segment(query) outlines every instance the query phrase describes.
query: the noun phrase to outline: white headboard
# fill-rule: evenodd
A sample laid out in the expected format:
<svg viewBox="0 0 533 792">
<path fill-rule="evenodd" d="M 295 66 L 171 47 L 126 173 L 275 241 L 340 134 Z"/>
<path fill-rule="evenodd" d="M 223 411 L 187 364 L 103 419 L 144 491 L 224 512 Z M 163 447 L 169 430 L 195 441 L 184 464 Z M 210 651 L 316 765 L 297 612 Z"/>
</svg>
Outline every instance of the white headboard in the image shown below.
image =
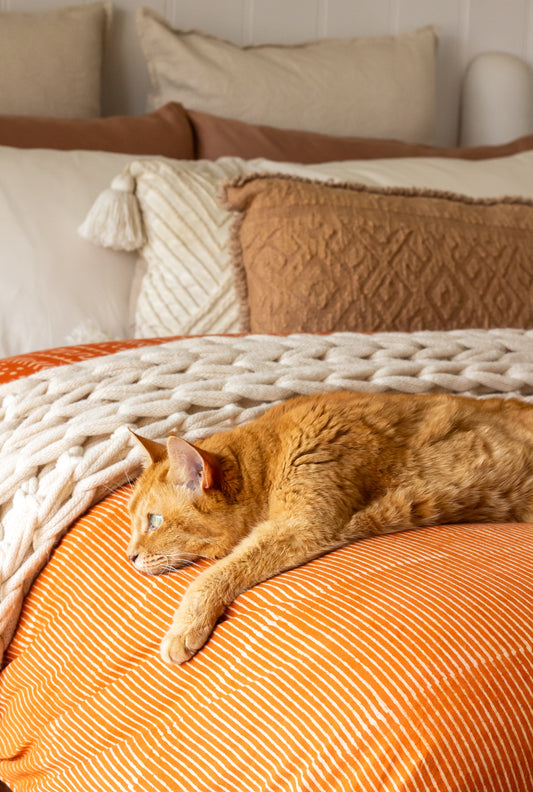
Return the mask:
<svg viewBox="0 0 533 792">
<path fill-rule="evenodd" d="M 147 0 L 143 3 L 115 0 L 115 16 L 111 32 L 105 74 L 104 113 L 140 114 L 144 111 L 148 77 L 135 32 L 134 9 L 140 5 L 149 6 L 166 16 L 176 27 L 197 28 L 242 44 L 268 42 L 288 43 L 327 36 L 372 35 L 401 32 L 428 24 L 440 25 L 437 92 L 438 97 L 436 143 L 454 145 L 458 139 L 461 80 L 466 67 L 476 54 L 489 50 L 498 50 L 518 55 L 533 65 L 533 0 Z M 73 3 L 77 0 L 0 0 L 0 10 L 37 11 Z"/>
</svg>

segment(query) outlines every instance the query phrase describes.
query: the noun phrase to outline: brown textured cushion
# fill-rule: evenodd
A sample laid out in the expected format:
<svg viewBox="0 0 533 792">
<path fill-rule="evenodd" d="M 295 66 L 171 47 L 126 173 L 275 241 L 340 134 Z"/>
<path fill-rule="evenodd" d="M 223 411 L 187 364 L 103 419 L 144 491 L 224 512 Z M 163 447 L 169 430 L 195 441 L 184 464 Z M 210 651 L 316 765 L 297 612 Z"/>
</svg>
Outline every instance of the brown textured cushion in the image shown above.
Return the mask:
<svg viewBox="0 0 533 792">
<path fill-rule="evenodd" d="M 533 327 L 533 302 L 530 295 L 533 276 L 533 204 L 519 199 L 474 200 L 458 195 L 410 190 L 369 188 L 357 184 L 335 185 L 294 178 L 262 175 L 242 178 L 226 188 L 227 203 L 239 212 L 233 231 L 233 252 L 246 326 L 253 333 L 273 332 L 390 331 L 446 330 L 456 328 Z"/>
<path fill-rule="evenodd" d="M 236 156 L 248 159 L 261 157 L 276 161 L 295 162 L 309 164 L 330 161 L 407 157 L 441 157 L 467 159 L 486 159 L 506 156 L 533 149 L 533 134 L 503 145 L 466 148 L 445 148 L 422 144 L 407 143 L 397 140 L 350 137 L 338 137 L 324 134 L 281 129 L 269 126 L 249 124 L 233 119 L 222 118 L 203 112 L 188 110 L 188 116 L 194 132 L 196 158 L 201 159 L 216 159 L 223 156 Z"/>
<path fill-rule="evenodd" d="M 0 116 L 0 145 L 22 148 L 45 148 L 63 150 L 96 150 L 138 155 L 156 155 L 182 159 L 194 158 L 193 134 L 185 110 L 177 103 L 170 103 L 154 112 L 136 117 L 119 116 L 91 119 L 62 119 L 43 117 L 13 116 Z"/>
</svg>

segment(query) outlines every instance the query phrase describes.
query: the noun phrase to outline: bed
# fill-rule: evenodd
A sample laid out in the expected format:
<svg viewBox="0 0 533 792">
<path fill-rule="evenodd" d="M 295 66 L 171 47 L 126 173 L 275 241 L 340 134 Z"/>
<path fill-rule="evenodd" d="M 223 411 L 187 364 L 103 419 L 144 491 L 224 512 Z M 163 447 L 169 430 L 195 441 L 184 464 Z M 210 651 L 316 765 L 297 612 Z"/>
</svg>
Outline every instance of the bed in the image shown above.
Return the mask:
<svg viewBox="0 0 533 792">
<path fill-rule="evenodd" d="M 0 13 L 0 47 L 45 47 L 77 60 L 85 91 L 70 90 L 48 75 L 40 91 L 30 67 L 0 105 L 0 257 L 4 289 L 0 299 L 1 588 L 0 779 L 14 792 L 76 792 L 80 790 L 199 790 L 431 792 L 528 792 L 533 789 L 532 588 L 533 525 L 483 524 L 439 526 L 360 541 L 264 582 L 236 598 L 203 650 L 181 667 L 160 661 L 158 647 L 186 587 L 209 561 L 154 577 L 138 574 L 124 553 L 129 537 L 128 499 L 142 460 L 128 429 L 160 441 L 174 431 L 191 441 L 248 421 L 291 396 L 346 389 L 365 392 L 448 393 L 533 400 L 533 308 L 531 297 L 533 222 L 533 131 L 528 53 L 505 44 L 524 25 L 519 6 L 504 24 L 465 7 L 430 3 L 421 17 L 417 3 L 401 2 L 389 14 L 376 5 L 316 3 L 314 23 L 297 2 L 277 20 L 257 1 L 221 17 L 210 4 L 157 5 L 138 11 L 135 33 L 131 5 L 98 3 L 47 12 L 36 4 Z M 499 25 L 506 53 L 478 53 Z M 148 70 L 132 97 L 125 89 L 139 70 L 141 48 Z M 442 77 L 450 63 L 464 75 L 464 89 Z M 101 63 L 104 62 L 104 108 L 121 114 L 100 118 Z"/>
</svg>

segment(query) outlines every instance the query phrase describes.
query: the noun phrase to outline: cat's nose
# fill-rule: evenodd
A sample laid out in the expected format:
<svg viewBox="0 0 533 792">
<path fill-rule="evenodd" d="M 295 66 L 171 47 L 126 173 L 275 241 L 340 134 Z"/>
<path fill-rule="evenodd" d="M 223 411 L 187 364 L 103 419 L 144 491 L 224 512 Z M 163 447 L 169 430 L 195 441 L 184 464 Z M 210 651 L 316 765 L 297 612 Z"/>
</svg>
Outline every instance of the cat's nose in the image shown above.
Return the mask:
<svg viewBox="0 0 533 792">
<path fill-rule="evenodd" d="M 138 558 L 138 554 L 132 554 L 128 556 L 131 562 L 134 564 L 137 558 Z"/>
</svg>

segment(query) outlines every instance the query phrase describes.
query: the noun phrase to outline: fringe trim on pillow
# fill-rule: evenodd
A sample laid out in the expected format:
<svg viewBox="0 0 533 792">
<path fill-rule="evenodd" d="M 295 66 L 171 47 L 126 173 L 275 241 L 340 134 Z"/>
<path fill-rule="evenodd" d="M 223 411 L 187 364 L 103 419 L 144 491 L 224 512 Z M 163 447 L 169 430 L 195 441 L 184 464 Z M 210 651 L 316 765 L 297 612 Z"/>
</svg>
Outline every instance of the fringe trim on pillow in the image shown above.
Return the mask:
<svg viewBox="0 0 533 792">
<path fill-rule="evenodd" d="M 245 211 L 238 211 L 228 198 L 227 193 L 229 188 L 236 185 L 236 181 L 240 181 L 241 176 L 236 180 L 223 181 L 219 186 L 217 193 L 217 199 L 221 207 L 231 212 L 234 216 L 229 228 L 228 251 L 230 264 L 233 270 L 235 291 L 239 305 L 239 312 L 240 332 L 251 333 L 251 318 L 248 297 L 248 287 L 247 278 L 240 235 L 242 225 L 245 219 Z"/>
<path fill-rule="evenodd" d="M 507 205 L 533 206 L 533 199 L 517 195 L 508 195 L 482 198 L 471 196 L 448 190 L 441 190 L 429 188 L 370 185 L 355 181 L 340 181 L 334 178 L 322 179 L 308 177 L 290 173 L 261 171 L 242 175 L 235 178 L 226 180 L 221 185 L 218 198 L 222 207 L 230 211 L 244 212 L 249 208 L 237 209 L 228 197 L 229 188 L 239 188 L 254 180 L 279 180 L 323 186 L 356 192 L 366 192 L 373 195 L 408 197 L 415 198 L 420 197 L 440 199 L 452 202 L 472 205 L 491 206 L 502 204 Z"/>
</svg>

